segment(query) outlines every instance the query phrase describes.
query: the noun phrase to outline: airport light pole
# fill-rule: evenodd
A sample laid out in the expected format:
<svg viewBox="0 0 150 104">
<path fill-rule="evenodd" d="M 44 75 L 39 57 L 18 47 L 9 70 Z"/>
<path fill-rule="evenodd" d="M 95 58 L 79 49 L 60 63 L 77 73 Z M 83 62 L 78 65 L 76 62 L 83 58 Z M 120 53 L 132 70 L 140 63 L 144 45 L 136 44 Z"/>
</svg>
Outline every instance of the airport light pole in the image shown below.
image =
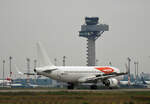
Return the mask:
<svg viewBox="0 0 150 104">
<path fill-rule="evenodd" d="M 9 59 L 10 63 L 10 79 L 12 79 L 11 76 L 12 78 L 12 74 L 11 63 L 12 57 L 10 55 Z M 11 80 L 10 82 L 10 88 L 11 86 Z"/>
<path fill-rule="evenodd" d="M 29 58 L 25 59 L 27 60 L 27 83 L 29 83 L 29 79 L 30 67 L 30 59 Z"/>
<path fill-rule="evenodd" d="M 3 60 L 3 89 L 4 87 L 4 82 L 5 74 L 4 76 L 5 70 L 5 60 Z"/>
<path fill-rule="evenodd" d="M 66 66 L 66 56 L 63 56 L 63 66 Z M 65 87 L 64 86 L 62 82 L 60 82 L 61 84 L 61 88 Z"/>
<path fill-rule="evenodd" d="M 130 64 L 131 60 L 128 56 L 127 61 L 128 59 L 128 85 L 130 85 Z"/>
<path fill-rule="evenodd" d="M 135 84 L 137 79 L 137 73 L 136 75 L 137 71 L 136 73 L 137 67 L 136 66 L 137 62 L 136 61 L 134 62 L 135 68 Z"/>
<path fill-rule="evenodd" d="M 135 82 L 137 78 L 136 79 L 137 75 L 136 73 L 137 67 L 136 68 L 137 65 L 136 64 L 138 63 L 134 62 L 135 68 Z"/>
<path fill-rule="evenodd" d="M 12 74 L 11 67 L 11 63 L 12 57 L 10 55 L 9 59 L 10 63 L 10 79 Z"/>
<path fill-rule="evenodd" d="M 37 60 L 35 58 L 34 63 L 34 70 L 36 68 L 37 64 Z"/>
<path fill-rule="evenodd" d="M 66 64 L 66 56 L 63 56 L 63 66 L 67 65 Z"/>
<path fill-rule="evenodd" d="M 138 64 L 140 63 L 137 61 L 136 65 L 137 63 L 137 79 L 139 78 L 138 75 L 138 71 L 139 73 L 138 68 Z"/>
<path fill-rule="evenodd" d="M 131 60 L 128 56 L 127 61 L 128 59 L 128 66 L 129 76 L 130 74 L 130 64 Z"/>
</svg>

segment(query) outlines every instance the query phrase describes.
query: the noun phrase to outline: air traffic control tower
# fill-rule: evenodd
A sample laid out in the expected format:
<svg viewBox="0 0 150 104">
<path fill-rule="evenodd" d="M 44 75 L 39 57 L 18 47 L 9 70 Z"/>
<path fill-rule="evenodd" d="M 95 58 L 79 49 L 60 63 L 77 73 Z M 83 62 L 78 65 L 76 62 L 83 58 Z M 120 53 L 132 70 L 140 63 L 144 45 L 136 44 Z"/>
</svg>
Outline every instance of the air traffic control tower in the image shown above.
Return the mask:
<svg viewBox="0 0 150 104">
<path fill-rule="evenodd" d="M 97 17 L 85 17 L 85 24 L 81 26 L 81 31 L 79 32 L 79 36 L 82 37 L 87 38 L 87 66 L 95 66 L 96 59 L 95 56 L 96 56 L 95 51 L 95 42 L 101 35 L 104 31 L 108 31 L 109 30 L 109 26 L 105 24 L 99 24 L 99 18 Z"/>
</svg>

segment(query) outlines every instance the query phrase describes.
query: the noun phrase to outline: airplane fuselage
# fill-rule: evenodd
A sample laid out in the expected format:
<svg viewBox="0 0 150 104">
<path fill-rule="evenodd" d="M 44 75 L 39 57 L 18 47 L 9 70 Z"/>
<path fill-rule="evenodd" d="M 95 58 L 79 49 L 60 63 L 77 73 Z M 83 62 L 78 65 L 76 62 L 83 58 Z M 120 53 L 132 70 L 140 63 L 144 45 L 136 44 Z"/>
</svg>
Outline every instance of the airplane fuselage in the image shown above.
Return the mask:
<svg viewBox="0 0 150 104">
<path fill-rule="evenodd" d="M 106 66 L 54 66 L 50 61 L 46 52 L 42 46 L 43 45 L 39 43 L 37 44 L 38 56 L 38 60 L 39 64 L 37 68 L 34 69 L 34 71 L 38 74 L 52 78 L 52 79 L 61 81 L 69 83 L 68 84 L 68 89 L 73 89 L 75 83 L 90 83 L 88 82 L 94 83 L 91 87 L 91 89 L 95 89 L 96 87 L 96 85 L 95 85 L 98 81 L 102 81 L 104 85 L 110 88 L 118 85 L 118 80 L 113 78 L 118 76 L 128 74 L 123 72 L 121 74 L 119 70 L 120 69 L 114 68 L 116 67 Z"/>
<path fill-rule="evenodd" d="M 92 66 L 94 67 L 81 66 L 83 67 L 79 66 L 80 67 L 70 66 L 65 67 L 63 66 L 56 66 L 56 69 L 52 70 L 53 71 L 49 70 L 49 67 L 43 67 L 39 68 L 36 70 L 37 72 L 38 73 L 51 78 L 57 80 L 65 82 L 74 82 L 72 83 L 78 82 L 82 82 L 80 81 L 84 79 L 85 76 L 87 79 L 89 75 L 91 77 L 93 76 L 95 77 L 96 75 L 109 74 L 114 72 L 119 73 L 120 71 L 116 68 L 108 66 Z M 82 79 L 80 78 L 84 78 Z"/>
</svg>

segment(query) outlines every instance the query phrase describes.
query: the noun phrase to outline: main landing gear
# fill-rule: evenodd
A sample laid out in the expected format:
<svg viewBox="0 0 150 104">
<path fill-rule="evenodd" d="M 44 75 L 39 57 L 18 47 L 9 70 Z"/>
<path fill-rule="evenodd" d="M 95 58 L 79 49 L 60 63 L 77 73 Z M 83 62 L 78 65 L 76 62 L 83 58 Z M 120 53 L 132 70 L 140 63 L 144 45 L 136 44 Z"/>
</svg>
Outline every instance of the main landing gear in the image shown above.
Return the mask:
<svg viewBox="0 0 150 104">
<path fill-rule="evenodd" d="M 97 89 L 97 85 L 92 85 L 91 84 L 90 89 Z"/>
<path fill-rule="evenodd" d="M 72 83 L 68 83 L 68 84 L 67 88 L 70 89 L 74 89 L 74 84 Z"/>
<path fill-rule="evenodd" d="M 75 87 L 74 83 L 68 83 L 67 89 L 74 89 L 74 85 Z M 98 88 L 97 85 L 93 84 L 95 85 L 91 85 L 90 88 L 90 89 L 94 89 L 93 90 Z"/>
</svg>

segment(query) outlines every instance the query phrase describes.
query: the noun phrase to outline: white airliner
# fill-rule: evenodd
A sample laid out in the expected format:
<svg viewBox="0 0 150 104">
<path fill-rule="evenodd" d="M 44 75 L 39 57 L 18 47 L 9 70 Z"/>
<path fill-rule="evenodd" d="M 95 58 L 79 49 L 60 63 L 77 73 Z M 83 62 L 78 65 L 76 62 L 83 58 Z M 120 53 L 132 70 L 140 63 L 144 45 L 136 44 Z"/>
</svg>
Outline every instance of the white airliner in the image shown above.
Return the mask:
<svg viewBox="0 0 150 104">
<path fill-rule="evenodd" d="M 55 66 L 50 62 L 49 58 L 41 43 L 39 43 L 37 44 L 38 58 L 39 66 L 33 70 L 37 73 L 37 74 L 52 78 L 52 79 L 61 81 L 69 83 L 68 84 L 68 89 L 73 89 L 75 85 L 77 85 L 81 83 L 94 83 L 91 85 L 91 89 L 95 89 L 97 88 L 96 84 L 100 81 L 107 87 L 110 88 L 117 87 L 118 85 L 118 81 L 115 77 L 122 75 L 128 74 L 126 73 L 128 72 L 124 73 L 125 72 L 120 73 L 120 70 L 117 68 L 110 66 Z"/>
</svg>

